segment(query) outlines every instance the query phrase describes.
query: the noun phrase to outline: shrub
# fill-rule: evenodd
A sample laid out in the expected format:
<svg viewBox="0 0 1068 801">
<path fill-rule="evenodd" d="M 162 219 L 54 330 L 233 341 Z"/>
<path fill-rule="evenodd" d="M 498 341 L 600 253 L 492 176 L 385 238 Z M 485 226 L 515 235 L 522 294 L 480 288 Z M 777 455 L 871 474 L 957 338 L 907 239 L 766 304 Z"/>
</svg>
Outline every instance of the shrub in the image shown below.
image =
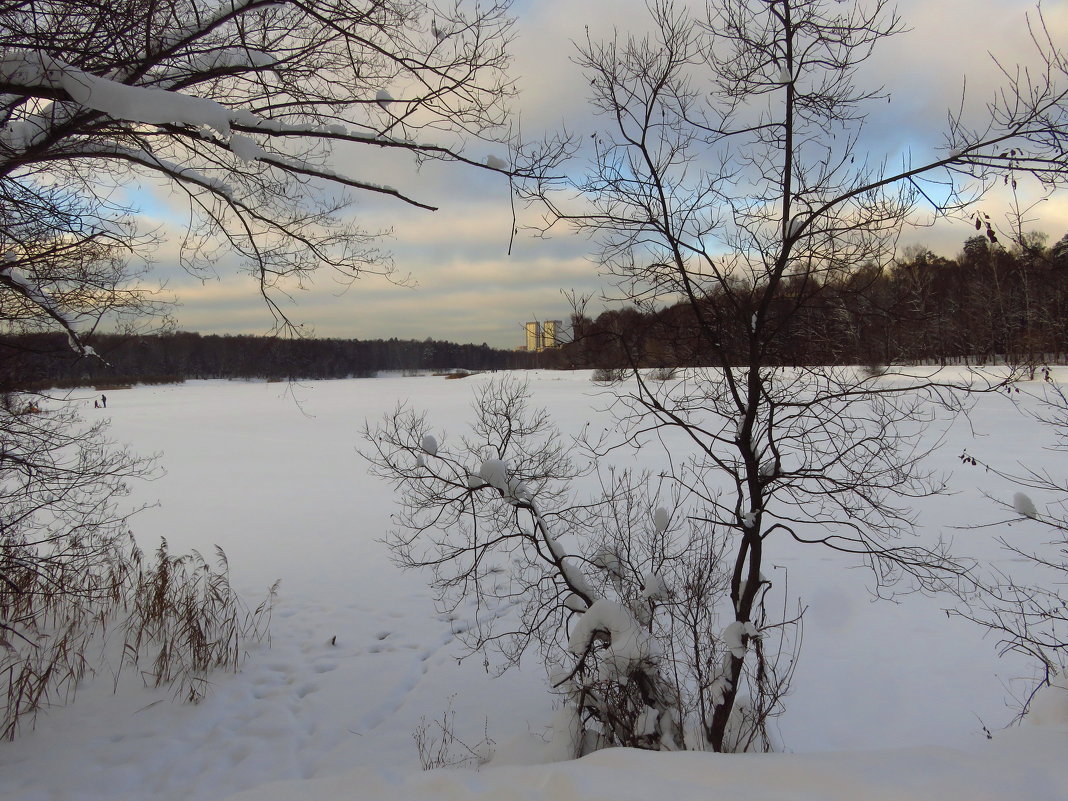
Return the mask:
<svg viewBox="0 0 1068 801">
<path fill-rule="evenodd" d="M 614 384 L 626 380 L 628 372 L 625 368 L 598 368 L 593 371 L 591 380 L 596 383 Z"/>
</svg>

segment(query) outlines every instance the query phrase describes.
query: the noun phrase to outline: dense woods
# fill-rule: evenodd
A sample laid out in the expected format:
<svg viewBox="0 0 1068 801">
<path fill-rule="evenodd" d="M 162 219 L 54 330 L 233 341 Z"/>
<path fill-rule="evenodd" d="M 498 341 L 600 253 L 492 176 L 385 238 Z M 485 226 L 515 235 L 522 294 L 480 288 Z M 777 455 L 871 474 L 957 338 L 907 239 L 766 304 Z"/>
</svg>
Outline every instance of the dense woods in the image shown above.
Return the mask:
<svg viewBox="0 0 1068 801">
<path fill-rule="evenodd" d="M 0 338 L 0 356 L 6 363 L 3 374 L 13 388 L 147 382 L 168 382 L 196 379 L 223 378 L 292 380 L 367 377 L 383 370 L 443 370 L 457 368 L 472 370 L 519 369 L 535 365 L 537 354 L 497 350 L 486 345 L 460 344 L 431 340 L 396 340 L 290 339 L 249 336 L 225 336 L 182 332 L 164 335 L 144 336 L 96 335 L 91 343 L 102 359 L 86 358 L 72 351 L 64 335 L 52 333 L 28 334 Z"/>
<path fill-rule="evenodd" d="M 1033 364 L 1060 357 L 1068 342 L 1068 234 L 1049 248 L 1040 234 L 1025 235 L 1023 244 L 1007 249 L 996 243 L 996 233 L 968 238 L 956 259 L 945 258 L 922 248 L 913 248 L 886 270 L 864 265 L 856 269 L 786 277 L 771 309 L 770 335 L 764 344 L 767 362 L 786 365 L 990 362 L 1003 358 Z M 568 365 L 599 367 L 708 365 L 691 304 L 682 303 L 657 310 L 636 307 L 607 311 L 592 319 L 582 313 L 573 316 L 574 342 L 564 349 Z M 744 360 L 748 341 L 739 321 L 751 319 L 745 309 L 726 309 L 724 304 L 751 304 L 754 312 L 763 289 L 753 292 L 738 284 L 729 298 L 722 291 L 701 302 L 708 320 L 717 321 L 720 342 L 737 364 Z"/>
<path fill-rule="evenodd" d="M 770 361 L 783 365 L 990 362 L 1001 359 L 1033 364 L 1061 358 L 1068 348 L 1068 234 L 1047 248 L 1042 235 L 1034 234 L 1008 250 L 984 235 L 969 238 L 956 258 L 945 258 L 923 248 L 912 248 L 888 270 L 867 267 L 832 273 L 834 280 L 798 277 L 785 281 L 772 313 L 780 319 L 766 345 Z M 61 333 L 24 334 L 0 339 L 7 380 L 17 387 L 220 378 L 296 380 L 365 377 L 387 370 L 479 370 L 545 368 L 607 368 L 708 365 L 690 304 L 682 303 L 659 309 L 628 308 L 605 311 L 594 317 L 577 312 L 572 318 L 571 341 L 559 349 L 538 354 L 435 340 L 290 339 L 249 336 L 204 335 L 184 332 L 151 336 L 96 335 L 91 341 L 103 362 L 74 353 Z M 746 333 L 724 323 L 720 331 L 724 347 L 742 359 Z M 724 321 L 746 319 L 746 315 L 715 313 L 708 317 Z M 732 297 L 755 303 L 757 295 L 741 292 Z M 705 302 L 709 307 L 726 302 L 722 294 Z"/>
</svg>

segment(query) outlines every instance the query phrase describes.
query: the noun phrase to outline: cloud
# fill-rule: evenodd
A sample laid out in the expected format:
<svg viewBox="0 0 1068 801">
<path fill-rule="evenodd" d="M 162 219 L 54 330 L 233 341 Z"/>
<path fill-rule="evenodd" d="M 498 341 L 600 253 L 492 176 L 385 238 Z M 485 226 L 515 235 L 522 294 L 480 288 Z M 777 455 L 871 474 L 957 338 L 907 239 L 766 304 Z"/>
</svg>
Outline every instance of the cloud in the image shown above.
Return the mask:
<svg viewBox="0 0 1068 801">
<path fill-rule="evenodd" d="M 550 239 L 534 238 L 525 227 L 538 222 L 538 210 L 516 208 L 519 233 L 513 237 L 513 210 L 507 180 L 496 174 L 430 161 L 416 168 L 405 154 L 353 146 L 337 150 L 337 168 L 366 180 L 393 186 L 441 209 L 430 213 L 391 199 L 367 194 L 359 195 L 349 213 L 368 231 L 393 230 L 385 242 L 401 275 L 410 273 L 418 288 L 406 290 L 375 279 L 360 279 L 348 292 L 324 273 L 305 289 L 292 291 L 294 303 L 285 309 L 323 336 L 443 338 L 512 347 L 522 342 L 522 323 L 529 319 L 566 319 L 568 309 L 560 288 L 596 293 L 600 285 L 596 266 L 584 257 L 592 248 L 587 240 L 560 232 Z M 909 31 L 884 41 L 856 78 L 863 87 L 884 86 L 891 99 L 873 104 L 859 150 L 875 159 L 925 158 L 942 146 L 947 110 L 960 105 L 962 85 L 967 82 L 966 108 L 981 111 L 999 77 L 988 51 L 1002 58 L 1004 64 L 1029 63 L 1033 49 L 1024 15 L 1034 4 L 1017 0 L 900 0 L 898 10 Z M 587 97 L 588 85 L 572 58 L 588 27 L 594 40 L 642 29 L 648 18 L 643 0 L 520 0 L 515 7 L 517 16 L 514 69 L 521 95 L 514 105 L 525 136 L 532 139 L 564 125 L 583 138 L 601 122 L 591 115 Z M 180 275 L 172 245 L 156 254 L 160 269 L 184 301 L 177 314 L 180 327 L 204 331 L 263 333 L 272 326 L 254 282 L 233 260 L 221 259 L 215 268 L 219 279 L 203 283 Z M 954 255 L 973 230 L 963 223 L 935 220 L 933 225 L 905 233 L 902 243 L 921 243 L 944 255 Z M 1068 229 L 1068 201 L 1059 196 L 1035 206 L 1028 228 L 1047 231 L 1054 242 Z M 1068 41 L 1068 4 L 1058 3 L 1043 10 L 1055 42 Z M 170 227 L 183 224 L 181 200 L 156 203 L 147 211 Z M 1004 192 L 991 196 L 982 208 L 1001 222 L 1011 200 Z M 469 151 L 477 159 L 507 155 L 475 141 Z M 1040 197 L 1032 185 L 1020 184 L 1027 199 Z"/>
<path fill-rule="evenodd" d="M 282 303 L 284 311 L 319 336 L 371 339 L 396 337 L 406 339 L 443 338 L 442 331 L 453 332 L 449 338 L 461 342 L 489 343 L 506 349 L 522 344 L 522 324 L 529 319 L 566 319 L 571 311 L 559 288 L 588 281 L 589 267 L 583 259 L 562 263 L 556 260 L 535 260 L 518 272 L 503 261 L 479 263 L 458 262 L 429 272 L 426 283 L 416 288 L 397 287 L 379 280 L 363 281 L 347 292 L 320 280 L 304 289 L 291 291 L 292 303 Z M 271 326 L 272 320 L 257 293 L 252 277 L 232 276 L 221 280 L 182 287 L 183 302 L 176 314 L 179 329 L 232 333 L 261 334 Z M 544 270 L 544 277 L 531 277 L 529 271 Z"/>
</svg>

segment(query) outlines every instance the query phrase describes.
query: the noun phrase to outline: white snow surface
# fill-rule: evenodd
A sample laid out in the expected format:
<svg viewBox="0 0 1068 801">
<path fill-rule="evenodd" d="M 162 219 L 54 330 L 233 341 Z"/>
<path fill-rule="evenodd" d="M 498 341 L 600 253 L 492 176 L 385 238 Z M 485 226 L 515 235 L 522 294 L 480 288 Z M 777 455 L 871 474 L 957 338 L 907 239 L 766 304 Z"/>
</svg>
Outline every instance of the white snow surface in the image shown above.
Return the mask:
<svg viewBox="0 0 1068 801">
<path fill-rule="evenodd" d="M 401 399 L 418 398 L 436 428 L 463 430 L 477 378 L 392 377 L 295 385 L 215 381 L 108 392 L 108 410 L 93 409 L 93 390 L 72 393 L 88 418 L 111 417 L 113 436 L 141 453 L 159 453 L 165 477 L 134 486 L 131 502 L 160 502 L 134 518 L 134 532 L 146 550 L 166 535 L 173 551 L 226 549 L 235 584 L 254 605 L 272 581 L 282 578 L 269 644 L 252 647 L 240 672 L 215 674 L 211 694 L 197 707 L 175 702 L 169 689 L 145 688 L 137 676 L 126 672 L 115 690 L 106 670 L 85 682 L 73 704 L 48 710 L 13 743 L 0 743 L 0 799 L 15 801 L 318 801 L 521 799 L 644 801 L 652 798 L 740 801 L 1062 800 L 1068 798 L 1068 686 L 1041 693 L 1034 723 L 1004 730 L 1014 713 L 1011 695 L 1028 691 L 1033 669 L 1019 657 L 997 658 L 996 645 L 973 626 L 944 614 L 948 600 L 908 594 L 895 603 L 871 603 L 867 577 L 847 555 L 772 537 L 766 544 L 768 578 L 806 604 L 804 650 L 777 734 L 791 753 L 741 756 L 608 750 L 577 761 L 548 763 L 547 727 L 568 725 L 535 658 L 497 679 L 487 673 L 479 657 L 464 660 L 455 632 L 475 618 L 472 604 L 439 615 L 422 575 L 396 570 L 381 542 L 396 503 L 387 486 L 371 478 L 356 451 L 362 419 L 378 419 Z M 1042 449 L 1049 435 L 1004 397 L 983 397 L 967 424 L 953 426 L 931 467 L 950 475 L 951 496 L 915 502 L 926 534 L 1001 518 L 995 499 L 1015 490 L 988 471 L 961 465 L 956 457 L 965 448 L 988 461 L 1018 462 L 1064 474 L 1058 455 Z M 421 771 L 412 733 L 453 708 L 455 734 L 473 746 L 487 733 L 496 743 L 494 761 L 481 769 Z M 530 373 L 534 399 L 567 431 L 579 433 L 603 403 L 587 373 Z M 957 532 L 960 549 L 1014 571 L 1023 568 L 993 542 L 1003 535 L 1022 548 L 1039 548 L 1050 536 L 1037 521 L 1023 520 L 998 528 Z M 507 485 L 507 470 L 482 465 L 482 479 Z M 653 451 L 643 455 L 654 472 L 667 466 Z"/>
</svg>

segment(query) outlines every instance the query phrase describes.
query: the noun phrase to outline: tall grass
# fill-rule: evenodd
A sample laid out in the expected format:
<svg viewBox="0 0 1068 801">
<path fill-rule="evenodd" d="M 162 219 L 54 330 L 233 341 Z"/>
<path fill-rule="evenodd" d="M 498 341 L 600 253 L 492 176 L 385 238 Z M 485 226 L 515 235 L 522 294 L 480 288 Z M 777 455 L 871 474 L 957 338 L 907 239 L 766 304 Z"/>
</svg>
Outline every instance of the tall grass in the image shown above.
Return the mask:
<svg viewBox="0 0 1068 801">
<path fill-rule="evenodd" d="M 6 697 L 0 716 L 0 737 L 13 738 L 21 725 L 33 721 L 41 709 L 69 701 L 87 674 L 108 670 L 118 678 L 125 668 L 135 668 L 148 685 L 174 685 L 175 695 L 195 702 L 205 695 L 210 670 L 237 669 L 250 642 L 266 637 L 275 587 L 256 609 L 248 609 L 231 586 L 226 556 L 219 548 L 213 565 L 197 553 L 173 556 L 164 540 L 151 559 L 146 559 L 129 532 L 129 520 L 137 510 L 126 509 L 127 482 L 154 475 L 153 459 L 137 457 L 108 441 L 104 422 L 87 423 L 79 417 L 75 407 L 46 397 L 0 393 L 0 682 Z"/>
<path fill-rule="evenodd" d="M 195 703 L 203 697 L 208 687 L 207 675 L 214 670 L 239 668 L 249 641 L 258 641 L 267 636 L 277 582 L 269 589 L 267 597 L 254 609 L 248 610 L 230 584 L 228 562 L 223 549 L 215 546 L 215 568 L 197 551 L 182 555 L 171 555 L 164 539 L 155 553 L 155 561 L 146 567 L 138 557 L 138 570 L 126 597 L 127 613 L 121 625 L 123 636 L 123 664 L 138 669 L 146 683 L 155 686 L 174 685 L 176 697 Z"/>
<path fill-rule="evenodd" d="M 237 670 L 251 644 L 267 639 L 272 605 L 279 583 L 272 585 L 265 600 L 250 610 L 231 586 L 229 565 L 221 548 L 216 547 L 216 565 L 209 564 L 200 553 L 171 554 L 164 539 L 149 562 L 129 538 L 111 549 L 100 569 L 88 581 L 71 570 L 18 569 L 16 549 L 4 547 L 2 581 L 0 585 L 0 613 L 9 624 L 0 642 L 0 677 L 5 689 L 4 707 L 0 714 L 0 736 L 13 740 L 21 725 L 33 722 L 42 709 L 71 702 L 83 677 L 108 670 L 117 686 L 124 670 L 134 670 L 149 687 L 173 686 L 175 697 L 195 704 L 209 690 L 209 673 L 220 670 Z M 121 655 L 116 661 L 107 658 L 113 647 L 120 647 Z"/>
<path fill-rule="evenodd" d="M 113 544 L 91 577 L 71 570 L 41 571 L 39 563 L 19 570 L 18 548 L 3 546 L 0 612 L 8 627 L 0 642 L 0 678 L 5 684 L 5 705 L 0 714 L 0 736 L 12 740 L 23 725 L 33 722 L 40 710 L 72 701 L 80 682 L 88 675 L 109 671 L 116 687 L 124 670 L 135 670 L 147 686 L 173 685 L 175 697 L 194 703 L 202 699 L 210 687 L 209 673 L 222 669 L 237 670 L 251 644 L 267 638 L 277 582 L 258 606 L 249 610 L 232 587 L 225 553 L 217 546 L 214 566 L 198 553 L 172 555 L 164 539 L 149 562 L 129 537 Z M 107 657 L 116 647 L 121 653 L 116 661 Z"/>
</svg>

